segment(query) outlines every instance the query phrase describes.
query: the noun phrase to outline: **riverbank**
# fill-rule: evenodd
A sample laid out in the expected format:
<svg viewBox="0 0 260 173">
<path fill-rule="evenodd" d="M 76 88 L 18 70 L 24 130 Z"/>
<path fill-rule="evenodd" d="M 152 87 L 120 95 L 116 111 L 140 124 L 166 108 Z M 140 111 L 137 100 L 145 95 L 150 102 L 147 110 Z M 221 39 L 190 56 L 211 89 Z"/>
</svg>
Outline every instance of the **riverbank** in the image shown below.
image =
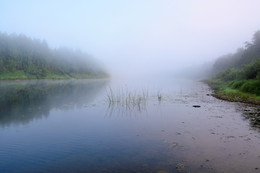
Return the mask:
<svg viewBox="0 0 260 173">
<path fill-rule="evenodd" d="M 258 81 L 256 81 L 250 80 L 252 81 L 237 81 L 225 82 L 221 80 L 216 80 L 212 79 L 214 80 L 206 80 L 202 82 L 204 82 L 210 86 L 213 90 L 214 92 L 213 96 L 217 98 L 233 102 L 237 102 L 248 103 L 258 105 L 260 105 L 260 96 L 257 95 L 252 93 L 246 92 L 241 91 L 242 85 L 246 85 L 249 83 L 253 83 Z"/>
<path fill-rule="evenodd" d="M 0 74 L 0 80 L 27 80 L 44 79 L 87 79 L 102 78 L 106 78 L 109 76 L 107 75 L 98 75 L 80 74 L 69 75 L 67 74 L 47 74 L 43 76 L 35 75 L 25 74 L 27 73 L 21 72 L 15 72 L 13 73 L 8 73 Z"/>
</svg>

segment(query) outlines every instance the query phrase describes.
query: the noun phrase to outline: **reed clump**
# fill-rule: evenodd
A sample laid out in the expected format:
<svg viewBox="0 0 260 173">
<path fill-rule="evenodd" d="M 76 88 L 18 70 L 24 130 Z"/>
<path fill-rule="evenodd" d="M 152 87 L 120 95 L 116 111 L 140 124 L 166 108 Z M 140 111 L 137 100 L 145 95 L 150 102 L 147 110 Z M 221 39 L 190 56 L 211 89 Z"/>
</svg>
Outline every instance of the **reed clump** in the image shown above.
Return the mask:
<svg viewBox="0 0 260 173">
<path fill-rule="evenodd" d="M 127 89 L 124 90 L 124 89 L 119 90 L 116 92 L 109 88 L 106 93 L 108 104 L 109 102 L 109 106 L 119 106 L 129 108 L 138 107 L 136 108 L 140 109 L 147 104 L 146 103 L 149 97 L 148 91 L 143 89 L 143 90 L 138 92 L 136 91 L 130 91 Z"/>
<path fill-rule="evenodd" d="M 162 94 L 159 90 L 157 93 L 157 97 L 159 104 L 162 100 Z"/>
</svg>

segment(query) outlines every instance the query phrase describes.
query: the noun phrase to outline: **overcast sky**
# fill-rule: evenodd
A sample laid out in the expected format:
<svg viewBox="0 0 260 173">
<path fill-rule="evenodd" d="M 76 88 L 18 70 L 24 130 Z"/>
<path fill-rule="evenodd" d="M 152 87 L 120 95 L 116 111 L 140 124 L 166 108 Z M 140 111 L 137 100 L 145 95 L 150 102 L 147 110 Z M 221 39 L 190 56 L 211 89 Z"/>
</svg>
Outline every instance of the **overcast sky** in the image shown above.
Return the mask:
<svg viewBox="0 0 260 173">
<path fill-rule="evenodd" d="M 260 0 L 144 0 L 54 0 L 1 0 L 0 5 L 0 31 L 10 33 L 22 33 L 33 38 L 45 39 L 51 47 L 57 47 L 64 46 L 82 50 L 94 56 L 104 64 L 114 74 L 132 75 L 135 74 L 150 74 L 168 72 L 195 64 L 197 64 L 209 61 L 223 54 L 235 52 L 238 47 L 242 47 L 245 41 L 250 41 L 254 32 L 260 29 Z"/>
</svg>

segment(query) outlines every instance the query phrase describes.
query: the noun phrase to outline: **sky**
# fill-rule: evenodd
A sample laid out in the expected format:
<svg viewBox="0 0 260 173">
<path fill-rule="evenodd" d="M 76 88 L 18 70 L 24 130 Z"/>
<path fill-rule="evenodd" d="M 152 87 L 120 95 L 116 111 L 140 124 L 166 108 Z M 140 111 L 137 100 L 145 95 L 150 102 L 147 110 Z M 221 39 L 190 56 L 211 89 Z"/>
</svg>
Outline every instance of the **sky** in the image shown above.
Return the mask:
<svg viewBox="0 0 260 173">
<path fill-rule="evenodd" d="M 239 47 L 243 47 L 245 41 L 250 41 L 254 32 L 260 29 L 260 0 L 254 0 L 143 0 L 39 0 L 0 0 L 0 32 L 24 34 L 30 37 L 46 40 L 51 48 L 66 47 L 75 49 L 79 49 L 92 55 L 104 65 L 112 75 L 124 76 L 129 75 L 141 75 L 170 74 L 174 72 L 188 67 L 205 63 L 210 61 L 224 54 L 235 52 Z"/>
</svg>

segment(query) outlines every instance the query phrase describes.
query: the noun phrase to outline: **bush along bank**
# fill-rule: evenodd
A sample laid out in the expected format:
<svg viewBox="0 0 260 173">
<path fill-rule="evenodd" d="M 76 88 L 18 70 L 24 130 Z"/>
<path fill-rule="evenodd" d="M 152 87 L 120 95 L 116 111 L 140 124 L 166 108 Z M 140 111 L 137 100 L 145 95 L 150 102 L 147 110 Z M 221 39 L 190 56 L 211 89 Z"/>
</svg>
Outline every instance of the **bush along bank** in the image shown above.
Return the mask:
<svg viewBox="0 0 260 173">
<path fill-rule="evenodd" d="M 206 83 L 215 91 L 214 96 L 218 98 L 231 101 L 242 102 L 246 103 L 259 104 L 260 106 L 260 60 L 256 60 L 251 63 L 247 65 L 246 65 L 242 68 L 234 69 L 236 68 L 230 68 L 215 75 L 211 80 L 207 80 Z"/>
</svg>

